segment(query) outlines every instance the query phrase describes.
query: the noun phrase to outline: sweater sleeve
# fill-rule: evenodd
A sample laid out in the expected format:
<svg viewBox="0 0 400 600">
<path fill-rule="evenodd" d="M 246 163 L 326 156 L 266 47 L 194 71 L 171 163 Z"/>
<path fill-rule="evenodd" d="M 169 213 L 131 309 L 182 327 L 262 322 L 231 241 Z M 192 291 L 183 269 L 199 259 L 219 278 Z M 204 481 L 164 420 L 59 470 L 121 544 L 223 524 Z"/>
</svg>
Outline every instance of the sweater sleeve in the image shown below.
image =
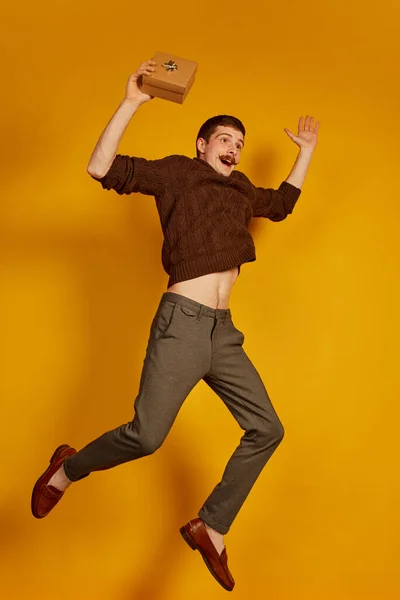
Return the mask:
<svg viewBox="0 0 400 600">
<path fill-rule="evenodd" d="M 109 190 L 114 189 L 119 195 L 137 192 L 148 195 L 158 196 L 162 195 L 169 180 L 176 166 L 176 157 L 171 156 L 156 160 L 147 160 L 143 158 L 133 157 L 117 154 L 109 170 L 105 176 L 101 178 L 91 177 L 100 182 L 103 188 Z"/>
<path fill-rule="evenodd" d="M 300 189 L 283 180 L 278 190 L 260 187 L 256 188 L 256 196 L 253 208 L 253 216 L 267 218 L 273 221 L 282 221 L 291 213 L 301 193 Z"/>
</svg>

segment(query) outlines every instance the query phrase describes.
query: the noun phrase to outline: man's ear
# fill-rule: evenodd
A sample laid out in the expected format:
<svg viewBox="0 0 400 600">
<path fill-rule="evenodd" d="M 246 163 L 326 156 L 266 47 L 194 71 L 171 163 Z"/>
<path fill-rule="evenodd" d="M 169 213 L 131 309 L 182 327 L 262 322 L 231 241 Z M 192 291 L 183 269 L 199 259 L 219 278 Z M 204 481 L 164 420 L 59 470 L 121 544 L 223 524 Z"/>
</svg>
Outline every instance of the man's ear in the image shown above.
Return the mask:
<svg viewBox="0 0 400 600">
<path fill-rule="evenodd" d="M 198 152 L 203 153 L 204 153 L 206 145 L 206 141 L 202 138 L 198 138 L 196 144 Z"/>
</svg>

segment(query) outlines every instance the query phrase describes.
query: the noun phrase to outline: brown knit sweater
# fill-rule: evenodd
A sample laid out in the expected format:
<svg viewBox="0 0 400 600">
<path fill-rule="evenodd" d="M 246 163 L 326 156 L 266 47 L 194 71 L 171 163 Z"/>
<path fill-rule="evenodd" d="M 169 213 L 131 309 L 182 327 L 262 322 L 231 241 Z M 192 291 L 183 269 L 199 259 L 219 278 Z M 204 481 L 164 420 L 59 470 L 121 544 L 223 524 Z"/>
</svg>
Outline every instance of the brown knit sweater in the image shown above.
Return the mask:
<svg viewBox="0 0 400 600">
<path fill-rule="evenodd" d="M 168 287 L 178 282 L 229 269 L 256 260 L 255 247 L 248 226 L 252 217 L 265 217 L 273 221 L 282 221 L 293 209 L 301 190 L 286 182 L 282 182 L 278 190 L 255 187 L 243 173 L 234 170 L 229 177 L 221 175 L 203 160 L 174 154 L 158 160 L 149 160 L 117 154 L 107 174 L 98 180 L 106 190 L 114 189 L 118 194 L 129 194 L 135 192 L 154 196 L 164 236 L 162 251 L 163 268 L 169 276 Z"/>
</svg>

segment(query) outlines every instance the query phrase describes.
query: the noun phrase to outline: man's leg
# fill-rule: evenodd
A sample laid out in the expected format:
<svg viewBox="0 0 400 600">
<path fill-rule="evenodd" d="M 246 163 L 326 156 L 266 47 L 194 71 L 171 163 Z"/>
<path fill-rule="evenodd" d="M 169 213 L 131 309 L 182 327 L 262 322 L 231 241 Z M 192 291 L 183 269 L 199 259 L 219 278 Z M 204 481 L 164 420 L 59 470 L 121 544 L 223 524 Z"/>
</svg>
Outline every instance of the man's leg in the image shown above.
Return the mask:
<svg viewBox="0 0 400 600">
<path fill-rule="evenodd" d="M 199 513 L 199 517 L 209 526 L 221 534 L 226 534 L 262 469 L 283 438 L 284 431 L 269 398 L 261 378 L 242 347 L 244 335 L 235 328 L 229 317 L 215 329 L 211 368 L 204 380 L 222 399 L 234 417 L 245 432 L 237 448 L 228 462 L 221 481 L 215 488 L 204 504 Z"/>
<path fill-rule="evenodd" d="M 204 380 L 222 399 L 245 432 L 238 447 L 228 463 L 221 482 L 216 487 L 199 512 L 199 518 L 193 519 L 180 529 L 181 534 L 191 548 L 199 551 L 213 576 L 227 590 L 233 590 L 235 583 L 228 565 L 228 558 L 224 542 L 224 537 L 263 467 L 283 437 L 283 428 L 271 404 L 264 386 L 256 370 L 246 355 L 242 347 L 244 336 L 232 323 L 230 311 L 217 310 L 211 335 L 211 360 L 209 372 L 204 376 Z"/>
<path fill-rule="evenodd" d="M 172 295 L 164 294 L 151 327 L 151 331 L 140 382 L 139 393 L 135 401 L 135 415 L 133 421 L 119 427 L 102 435 L 78 452 L 65 458 L 57 472 L 47 481 L 41 480 L 34 493 L 33 505 L 39 506 L 41 491 L 49 497 L 48 485 L 52 486 L 50 491 L 64 491 L 69 482 L 74 482 L 86 476 L 92 471 L 103 470 L 151 454 L 162 444 L 172 425 L 183 402 L 191 390 L 210 368 L 210 336 L 206 324 L 184 314 Z"/>
</svg>

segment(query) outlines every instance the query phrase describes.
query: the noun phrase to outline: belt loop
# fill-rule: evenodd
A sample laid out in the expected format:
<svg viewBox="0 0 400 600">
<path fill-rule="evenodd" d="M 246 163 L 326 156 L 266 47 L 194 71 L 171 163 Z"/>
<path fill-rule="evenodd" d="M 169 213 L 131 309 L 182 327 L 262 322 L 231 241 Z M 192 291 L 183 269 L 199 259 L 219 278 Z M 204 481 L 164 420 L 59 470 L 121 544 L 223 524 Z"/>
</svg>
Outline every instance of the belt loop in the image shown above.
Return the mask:
<svg viewBox="0 0 400 600">
<path fill-rule="evenodd" d="M 201 318 L 202 311 L 203 307 L 201 304 L 198 311 L 197 320 L 200 320 Z"/>
<path fill-rule="evenodd" d="M 225 311 L 223 319 L 223 324 L 225 324 L 225 322 L 227 315 L 227 311 Z"/>
</svg>

